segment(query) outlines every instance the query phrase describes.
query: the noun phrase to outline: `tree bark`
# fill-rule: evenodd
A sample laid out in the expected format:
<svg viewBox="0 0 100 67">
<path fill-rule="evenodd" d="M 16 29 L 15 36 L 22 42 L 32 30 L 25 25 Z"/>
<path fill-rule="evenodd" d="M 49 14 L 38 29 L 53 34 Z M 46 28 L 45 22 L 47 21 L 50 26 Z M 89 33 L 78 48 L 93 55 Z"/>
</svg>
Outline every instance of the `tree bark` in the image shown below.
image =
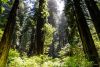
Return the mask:
<svg viewBox="0 0 100 67">
<path fill-rule="evenodd" d="M 77 24 L 80 35 L 83 45 L 83 49 L 85 53 L 87 58 L 91 61 L 93 61 L 93 67 L 99 67 L 99 60 L 97 51 L 93 40 L 88 26 L 86 20 L 84 16 L 84 14 L 81 7 L 80 8 L 80 4 L 79 0 L 73 0 L 76 14 Z"/>
<path fill-rule="evenodd" d="M 46 0 L 39 0 L 39 8 L 38 12 L 39 10 L 38 15 L 37 26 L 36 30 L 37 28 L 36 34 L 36 38 L 37 50 L 37 54 L 43 54 L 43 53 L 44 49 L 43 51 L 44 45 L 44 34 L 43 27 L 46 22 L 46 17 L 43 16 L 45 15 L 41 12 L 44 12 L 45 6 L 45 4 Z"/>
<path fill-rule="evenodd" d="M 99 38 L 100 40 L 100 11 L 96 4 L 97 3 L 93 0 L 85 0 L 88 10 L 92 19 L 94 25 Z"/>
<path fill-rule="evenodd" d="M 20 0 L 15 0 L 14 4 L 10 12 L 7 23 L 6 28 L 5 28 L 3 36 L 0 43 L 0 67 L 5 67 L 6 65 L 8 55 L 11 43 L 12 37 L 12 36 L 16 22 L 16 12 L 18 7 L 19 1 Z"/>
</svg>

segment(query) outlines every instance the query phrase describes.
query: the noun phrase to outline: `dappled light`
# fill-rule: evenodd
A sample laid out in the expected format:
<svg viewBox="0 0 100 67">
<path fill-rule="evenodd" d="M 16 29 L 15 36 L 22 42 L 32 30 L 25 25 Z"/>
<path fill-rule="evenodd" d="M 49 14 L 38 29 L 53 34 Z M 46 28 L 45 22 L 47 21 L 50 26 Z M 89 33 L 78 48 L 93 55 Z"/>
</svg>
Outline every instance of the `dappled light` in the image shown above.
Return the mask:
<svg viewBox="0 0 100 67">
<path fill-rule="evenodd" d="M 100 67 L 100 1 L 98 0 L 0 0 L 0 67 Z"/>
</svg>

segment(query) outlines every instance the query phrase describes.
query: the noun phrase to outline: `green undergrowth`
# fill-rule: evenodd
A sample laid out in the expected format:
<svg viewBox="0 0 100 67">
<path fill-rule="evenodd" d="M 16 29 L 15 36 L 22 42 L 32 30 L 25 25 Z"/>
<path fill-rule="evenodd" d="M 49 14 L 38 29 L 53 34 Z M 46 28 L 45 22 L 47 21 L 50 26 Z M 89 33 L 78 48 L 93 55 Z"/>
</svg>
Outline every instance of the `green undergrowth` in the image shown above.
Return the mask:
<svg viewBox="0 0 100 67">
<path fill-rule="evenodd" d="M 17 50 L 11 49 L 9 53 L 8 61 L 7 66 L 8 67 L 91 67 L 91 63 L 86 60 L 85 58 L 80 56 L 80 57 L 76 55 L 72 57 L 67 56 L 64 58 L 57 58 L 53 59 L 52 57 L 48 57 L 47 55 L 43 55 L 30 57 L 25 56 L 21 57 L 20 56 L 20 55 Z"/>
</svg>

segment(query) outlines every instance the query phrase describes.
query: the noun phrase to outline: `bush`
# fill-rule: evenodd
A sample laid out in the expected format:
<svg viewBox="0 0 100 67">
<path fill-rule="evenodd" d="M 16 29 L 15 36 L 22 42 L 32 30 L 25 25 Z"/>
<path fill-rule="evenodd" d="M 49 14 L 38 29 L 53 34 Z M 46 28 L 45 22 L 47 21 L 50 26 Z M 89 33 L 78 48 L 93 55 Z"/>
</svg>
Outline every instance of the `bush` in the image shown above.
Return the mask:
<svg viewBox="0 0 100 67">
<path fill-rule="evenodd" d="M 48 47 L 52 42 L 53 38 L 53 34 L 55 30 L 55 29 L 51 24 L 47 23 L 45 23 L 43 30 L 45 31 L 45 35 L 44 46 L 45 44 L 44 52 L 46 53 L 48 51 Z"/>
<path fill-rule="evenodd" d="M 92 67 L 92 62 L 90 62 L 86 59 L 83 57 L 78 56 L 74 56 L 72 57 L 68 57 L 64 59 L 64 62 L 63 67 Z"/>
<path fill-rule="evenodd" d="M 50 45 L 52 42 L 53 36 L 53 32 L 54 34 L 55 29 L 51 24 L 47 23 L 46 22 L 43 29 L 45 32 L 45 43 L 43 44 L 48 45 Z"/>
<path fill-rule="evenodd" d="M 9 61 L 7 65 L 7 67 L 92 67 L 91 64 L 92 63 L 87 61 L 89 60 L 87 60 L 83 57 L 78 55 L 76 55 L 72 57 L 70 57 L 66 56 L 66 57 L 61 59 L 59 58 L 52 59 L 52 57 L 48 57 L 47 55 L 43 55 L 30 57 L 25 56 L 21 57 L 20 57 L 18 52 L 15 50 L 11 49 L 9 53 L 9 56 L 8 61 Z"/>
</svg>

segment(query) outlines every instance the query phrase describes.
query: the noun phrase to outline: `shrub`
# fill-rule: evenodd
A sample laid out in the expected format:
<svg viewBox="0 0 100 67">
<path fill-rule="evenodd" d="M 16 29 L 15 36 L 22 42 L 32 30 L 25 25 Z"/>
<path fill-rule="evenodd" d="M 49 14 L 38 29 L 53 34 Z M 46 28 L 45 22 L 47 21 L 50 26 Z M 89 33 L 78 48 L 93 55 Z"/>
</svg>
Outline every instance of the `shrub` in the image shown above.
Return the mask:
<svg viewBox="0 0 100 67">
<path fill-rule="evenodd" d="M 71 57 L 67 56 L 66 57 L 61 59 L 62 58 L 57 58 L 53 59 L 52 57 L 48 57 L 47 55 L 43 55 L 30 57 L 25 56 L 21 57 L 20 57 L 18 52 L 15 50 L 11 49 L 9 53 L 9 59 L 8 57 L 9 64 L 8 62 L 7 67 L 92 67 L 91 64 L 91 62 L 90 62 L 82 56 L 78 55 L 75 55 Z"/>
</svg>

